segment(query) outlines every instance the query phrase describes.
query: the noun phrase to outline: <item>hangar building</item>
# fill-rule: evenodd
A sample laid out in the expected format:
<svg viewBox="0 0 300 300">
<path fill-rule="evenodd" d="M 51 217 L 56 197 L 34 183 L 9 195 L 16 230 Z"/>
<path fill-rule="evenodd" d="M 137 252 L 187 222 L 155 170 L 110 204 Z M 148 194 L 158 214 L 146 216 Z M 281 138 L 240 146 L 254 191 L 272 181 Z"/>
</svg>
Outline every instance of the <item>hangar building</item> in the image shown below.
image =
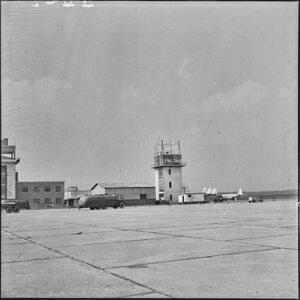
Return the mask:
<svg viewBox="0 0 300 300">
<path fill-rule="evenodd" d="M 91 189 L 91 195 L 110 194 L 119 195 L 124 202 L 127 206 L 136 205 L 155 205 L 155 187 L 149 184 L 145 183 L 96 183 Z"/>
</svg>

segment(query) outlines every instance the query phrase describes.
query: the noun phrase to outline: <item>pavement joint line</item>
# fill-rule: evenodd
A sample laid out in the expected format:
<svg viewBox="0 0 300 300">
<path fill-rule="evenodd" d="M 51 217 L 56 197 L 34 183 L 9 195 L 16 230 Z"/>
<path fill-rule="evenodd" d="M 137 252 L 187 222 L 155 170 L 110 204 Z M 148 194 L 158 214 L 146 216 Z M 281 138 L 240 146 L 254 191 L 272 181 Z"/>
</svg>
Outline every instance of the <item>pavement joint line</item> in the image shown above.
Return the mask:
<svg viewBox="0 0 300 300">
<path fill-rule="evenodd" d="M 233 239 L 224 240 L 220 239 L 215 239 L 203 237 L 199 237 L 184 235 L 178 235 L 170 233 L 164 233 L 154 232 L 150 232 L 152 233 L 163 234 L 172 236 L 177 237 L 183 237 L 197 239 L 205 240 L 218 241 L 223 241 L 223 242 L 239 240 L 250 239 L 264 238 L 271 237 L 283 236 L 294 235 L 294 233 L 289 234 L 275 235 L 265 236 L 251 237 L 247 238 Z M 142 232 L 141 230 L 140 232 Z"/>
<path fill-rule="evenodd" d="M 70 222 L 65 221 L 61 223 L 68 224 L 72 225 L 70 224 L 82 226 L 95 227 L 101 227 L 105 228 L 105 226 L 101 225 L 92 225 L 85 223 Z"/>
<path fill-rule="evenodd" d="M 256 219 L 240 221 L 224 222 L 203 223 L 187 224 L 181 225 L 181 227 L 184 226 L 189 226 L 208 225 L 215 225 L 213 224 L 219 225 L 223 225 L 239 223 L 252 222 L 262 221 L 271 220 L 278 220 L 278 218 L 273 218 L 271 219 Z M 81 226 L 96 227 L 100 227 L 112 229 L 123 230 L 133 230 L 131 229 L 126 229 L 117 227 L 113 227 L 100 225 L 91 225 L 84 223 L 66 222 L 65 220 L 64 224 L 72 224 Z M 57 230 L 62 228 L 60 227 L 56 228 L 37 229 L 21 230 L 14 231 L 17 232 L 35 231 L 52 230 Z M 165 228 L 176 227 L 176 225 L 165 225 L 167 226 L 149 227 L 137 229 L 138 230 Z M 289 218 L 280 218 L 280 220 L 289 220 Z M 229 216 L 222 216 L 222 218 L 232 218 Z M 69 227 L 71 228 L 63 228 L 66 229 L 73 229 L 73 227 Z M 213 217 L 209 219 L 215 219 L 215 217 Z M 6 226 L 2 228 L 6 228 L 9 226 Z M 206 220 L 206 217 L 202 219 Z"/>
<path fill-rule="evenodd" d="M 284 229 L 297 228 L 297 226 L 296 225 L 292 226 L 271 226 L 256 224 L 249 224 L 244 227 L 258 228 L 261 228 L 266 229 L 264 228 L 272 229 L 276 229 L 276 230 L 280 229 Z"/>
<path fill-rule="evenodd" d="M 236 244 L 249 246 L 256 246 L 270 248 L 271 251 L 271 249 L 276 250 L 280 249 L 280 247 L 278 246 L 265 245 L 255 244 L 243 242 L 230 241 L 226 241 L 226 243 Z"/>
<path fill-rule="evenodd" d="M 261 252 L 273 250 L 277 250 L 280 248 L 275 248 L 272 246 L 263 246 L 266 247 L 270 248 L 268 249 L 261 249 L 244 251 L 227 253 L 212 255 L 195 257 L 191 257 L 178 259 L 169 260 L 152 262 L 136 264 L 130 265 L 116 266 L 104 268 L 104 270 L 119 269 L 124 268 L 128 268 L 143 265 L 153 265 L 166 263 L 183 261 L 200 259 L 204 259 L 218 257 L 235 255 L 251 253 L 256 252 Z"/>
<path fill-rule="evenodd" d="M 108 269 L 103 269 L 103 271 L 109 274 L 113 275 L 122 279 L 130 282 L 143 287 L 148 289 L 152 291 L 152 293 L 156 293 L 169 297 L 174 298 L 174 297 L 170 295 L 160 291 L 154 289 L 143 284 L 130 279 L 124 276 L 117 274 L 113 273 L 115 272 L 108 271 Z"/>
<path fill-rule="evenodd" d="M 296 248 L 285 247 L 279 246 L 272 246 L 268 245 L 256 244 L 249 243 L 243 242 L 245 243 L 240 243 L 240 244 L 256 246 L 265 247 L 273 247 L 275 251 L 276 250 L 282 249 L 289 250 L 294 250 L 298 251 L 298 249 Z"/>
<path fill-rule="evenodd" d="M 155 292 L 151 292 L 153 291 L 149 292 L 144 292 L 133 294 L 127 295 L 120 298 L 128 298 L 134 296 L 141 296 L 155 294 Z"/>
<path fill-rule="evenodd" d="M 69 247 L 86 246 L 94 245 L 105 244 L 123 243 L 131 242 L 146 241 L 151 240 L 155 240 L 168 239 L 175 238 L 175 236 L 170 236 L 166 237 L 162 237 L 150 238 L 141 239 L 125 240 L 106 242 L 100 242 L 88 243 L 77 245 L 57 245 L 56 247 L 64 248 Z"/>
<path fill-rule="evenodd" d="M 39 231 L 43 231 L 47 230 L 48 231 L 54 230 L 58 230 L 60 229 L 61 231 L 62 227 L 57 227 L 59 228 L 53 228 L 37 229 L 29 229 L 23 230 L 9 231 L 5 231 L 11 233 L 20 232 L 24 232 Z M 74 227 L 70 227 L 70 228 L 62 228 L 64 229 L 74 229 Z"/>
<path fill-rule="evenodd" d="M 104 269 L 104 268 L 94 265 L 83 260 L 78 259 L 70 255 L 51 248 L 39 243 L 29 240 L 26 238 L 21 237 L 16 234 L 13 234 L 21 238 L 29 241 L 34 244 L 41 246 L 47 249 L 48 250 L 53 251 L 59 254 L 64 256 L 64 258 L 69 258 L 72 260 L 80 262 L 87 265 L 91 267 L 102 271 L 106 273 L 130 282 L 134 284 L 145 288 L 154 292 L 154 293 L 158 293 L 163 295 L 166 296 L 171 297 L 171 296 L 156 290 L 152 288 L 135 281 L 120 275 L 114 273 Z"/>
<path fill-rule="evenodd" d="M 272 220 L 279 220 L 276 218 L 274 219 L 260 219 L 239 221 L 223 222 L 204 223 L 200 223 L 186 224 L 181 225 L 180 227 L 186 226 L 211 225 L 219 225 L 235 224 L 244 223 L 261 221 Z M 147 227 L 138 229 L 138 230 L 155 229 L 165 228 L 178 227 L 178 225 L 165 225 L 167 226 L 163 226 Z M 228 218 L 230 218 L 229 216 Z M 231 225 L 233 226 L 235 225 Z"/>
<path fill-rule="evenodd" d="M 261 236 L 255 237 L 241 238 L 233 239 L 223 240 L 226 241 L 231 241 L 246 240 L 256 239 L 263 238 L 275 237 L 286 236 L 292 236 L 296 234 L 292 233 L 286 233 L 288 234 L 272 235 Z"/>
<path fill-rule="evenodd" d="M 75 232 L 73 233 L 57 234 L 53 235 L 39 236 L 34 236 L 29 238 L 35 238 L 43 237 L 48 238 L 46 237 L 62 236 L 73 235 L 77 235 L 80 233 Z M 80 234 L 84 235 L 87 234 L 101 233 L 108 232 L 113 232 L 111 231 L 95 231 L 93 232 L 81 232 Z M 17 231 L 16 233 L 18 233 Z M 26 237 L 28 238 L 30 237 Z"/>
<path fill-rule="evenodd" d="M 163 233 L 152 231 L 151 232 L 143 230 L 133 229 L 129 229 L 131 230 L 127 230 L 125 231 L 130 231 L 142 233 L 147 233 L 163 235 L 174 237 L 184 237 L 189 238 L 202 239 L 216 241 L 222 241 L 222 240 L 206 238 L 196 237 L 191 236 L 177 235 L 169 233 Z"/>
<path fill-rule="evenodd" d="M 189 238 L 203 240 L 217 241 L 216 242 L 224 241 L 225 240 L 216 239 L 201 237 L 189 236 L 183 235 L 179 235 L 168 233 L 150 232 L 153 233 L 162 234 L 169 236 L 178 237 Z M 149 233 L 149 232 L 145 232 L 148 233 Z"/>
<path fill-rule="evenodd" d="M 215 226 L 213 227 L 205 227 L 201 228 L 185 229 L 179 229 L 175 228 L 174 230 L 179 231 L 194 230 L 200 230 L 215 229 L 222 228 L 222 226 Z M 149 230 L 148 228 L 144 229 L 139 229 L 136 231 L 143 231 L 151 233 L 153 231 L 150 231 Z M 161 227 L 156 227 L 158 228 L 151 228 L 150 230 L 151 230 L 152 229 L 161 229 Z M 236 225 L 227 225 L 229 226 L 225 226 L 228 227 L 232 227 Z"/>
<path fill-rule="evenodd" d="M 66 258 L 66 256 L 64 255 L 62 256 L 52 257 L 38 258 L 34 259 L 22 260 L 13 261 L 1 262 L 1 264 L 5 264 L 18 263 L 29 262 L 36 261 L 40 261 L 54 259 Z"/>
</svg>

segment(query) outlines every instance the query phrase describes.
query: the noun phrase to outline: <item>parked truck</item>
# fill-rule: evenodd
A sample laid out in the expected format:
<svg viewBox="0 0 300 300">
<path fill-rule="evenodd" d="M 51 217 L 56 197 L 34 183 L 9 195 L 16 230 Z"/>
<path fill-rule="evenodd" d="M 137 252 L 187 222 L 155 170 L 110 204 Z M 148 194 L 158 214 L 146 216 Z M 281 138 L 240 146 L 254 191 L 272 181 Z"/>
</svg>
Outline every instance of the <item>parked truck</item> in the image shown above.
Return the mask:
<svg viewBox="0 0 300 300">
<path fill-rule="evenodd" d="M 91 210 L 98 209 L 105 209 L 108 207 L 119 208 L 117 207 L 124 208 L 126 204 L 122 201 L 118 195 L 110 195 L 104 194 L 102 195 L 84 196 L 80 197 L 79 201 L 78 202 L 78 208 L 90 208 Z"/>
<path fill-rule="evenodd" d="M 29 201 L 25 200 L 2 200 L 1 203 L 1 211 L 4 210 L 8 213 L 13 213 L 11 212 L 18 213 L 19 213 L 20 209 L 30 209 L 30 206 Z"/>
</svg>

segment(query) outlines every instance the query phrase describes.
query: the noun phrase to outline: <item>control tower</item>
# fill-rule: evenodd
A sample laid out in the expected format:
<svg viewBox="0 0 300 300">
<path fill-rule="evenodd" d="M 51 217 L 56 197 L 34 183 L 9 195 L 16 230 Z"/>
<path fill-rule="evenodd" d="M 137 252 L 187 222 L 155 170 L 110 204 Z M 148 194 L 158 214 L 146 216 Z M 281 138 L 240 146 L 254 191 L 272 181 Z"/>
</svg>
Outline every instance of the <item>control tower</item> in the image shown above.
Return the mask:
<svg viewBox="0 0 300 300">
<path fill-rule="evenodd" d="M 180 152 L 180 141 L 172 144 L 172 142 L 165 143 L 162 139 L 161 142 L 157 144 L 155 148 L 154 159 L 154 163 L 152 166 L 155 172 L 155 183 L 156 201 L 164 202 L 170 204 L 174 203 L 178 203 L 178 193 L 184 192 L 184 189 L 182 185 L 182 167 L 186 166 L 186 163 L 182 162 L 182 156 Z"/>
</svg>

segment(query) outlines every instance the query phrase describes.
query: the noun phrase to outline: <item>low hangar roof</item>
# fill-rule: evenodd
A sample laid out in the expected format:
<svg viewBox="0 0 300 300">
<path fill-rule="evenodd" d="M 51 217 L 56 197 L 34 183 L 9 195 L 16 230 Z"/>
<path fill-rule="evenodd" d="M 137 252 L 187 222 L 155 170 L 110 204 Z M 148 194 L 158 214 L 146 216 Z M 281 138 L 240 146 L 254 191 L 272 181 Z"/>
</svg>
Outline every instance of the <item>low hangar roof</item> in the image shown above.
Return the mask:
<svg viewBox="0 0 300 300">
<path fill-rule="evenodd" d="M 141 183 L 137 182 L 131 183 L 99 183 L 101 182 L 97 183 L 90 189 L 93 189 L 98 185 L 103 188 L 133 188 L 135 187 L 154 188 L 154 185 L 151 185 L 147 183 Z"/>
</svg>

